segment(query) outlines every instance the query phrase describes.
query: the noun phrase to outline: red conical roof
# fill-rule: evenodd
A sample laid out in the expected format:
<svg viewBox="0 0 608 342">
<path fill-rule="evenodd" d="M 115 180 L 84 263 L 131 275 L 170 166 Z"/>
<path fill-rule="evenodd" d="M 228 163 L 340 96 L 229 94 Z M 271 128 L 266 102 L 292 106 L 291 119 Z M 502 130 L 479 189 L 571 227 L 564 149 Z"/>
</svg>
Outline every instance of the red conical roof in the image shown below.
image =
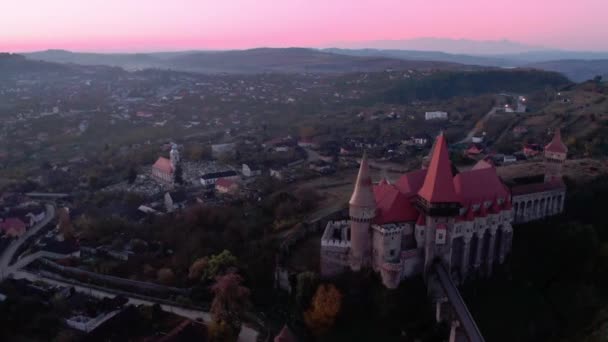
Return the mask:
<svg viewBox="0 0 608 342">
<path fill-rule="evenodd" d="M 418 195 L 430 203 L 451 203 L 460 202 L 454 187 L 453 178 L 445 137 L 442 132 L 435 141 L 435 146 L 425 179 L 422 187 L 418 193 Z"/>
<path fill-rule="evenodd" d="M 361 207 L 371 207 L 375 208 L 376 206 L 373 190 L 372 182 L 370 174 L 369 167 L 366 155 L 364 153 L 361 163 L 354 190 L 349 202 L 350 205 Z"/>
<path fill-rule="evenodd" d="M 559 128 L 558 127 L 555 131 L 553 138 L 551 142 L 545 146 L 545 151 L 547 151 L 555 153 L 567 153 L 567 148 L 563 142 L 562 143 L 561 133 Z"/>
</svg>

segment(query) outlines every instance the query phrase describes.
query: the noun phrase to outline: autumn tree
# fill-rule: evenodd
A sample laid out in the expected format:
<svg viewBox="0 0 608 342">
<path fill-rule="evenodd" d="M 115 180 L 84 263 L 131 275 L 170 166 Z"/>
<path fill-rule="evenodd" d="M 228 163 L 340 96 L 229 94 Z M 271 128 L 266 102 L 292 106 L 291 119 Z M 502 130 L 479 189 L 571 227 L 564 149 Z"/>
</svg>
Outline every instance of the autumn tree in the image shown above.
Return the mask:
<svg viewBox="0 0 608 342">
<path fill-rule="evenodd" d="M 173 271 L 169 268 L 162 268 L 158 270 L 157 275 L 157 280 L 161 283 L 167 285 L 171 284 L 173 283 L 175 279 L 175 275 Z"/>
<path fill-rule="evenodd" d="M 338 289 L 332 284 L 322 284 L 317 289 L 312 301 L 310 309 L 304 313 L 304 320 L 309 329 L 316 335 L 322 335 L 331 329 L 341 308 L 342 295 Z"/>
<path fill-rule="evenodd" d="M 199 258 L 194 261 L 190 267 L 189 270 L 188 278 L 191 279 L 195 279 L 200 280 L 209 264 L 209 259 L 206 257 L 202 258 Z"/>
<path fill-rule="evenodd" d="M 68 240 L 74 238 L 74 232 L 72 222 L 67 208 L 61 208 L 57 210 L 58 218 L 58 228 L 60 233 L 64 239 Z"/>
<path fill-rule="evenodd" d="M 222 325 L 222 323 L 228 326 L 235 336 L 238 336 L 241 328 L 241 320 L 244 312 L 249 304 L 249 300 L 250 290 L 242 285 L 243 279 L 241 276 L 235 273 L 228 273 L 228 274 L 217 277 L 215 284 L 211 287 L 211 291 L 214 295 L 210 312 L 214 323 Z"/>
</svg>

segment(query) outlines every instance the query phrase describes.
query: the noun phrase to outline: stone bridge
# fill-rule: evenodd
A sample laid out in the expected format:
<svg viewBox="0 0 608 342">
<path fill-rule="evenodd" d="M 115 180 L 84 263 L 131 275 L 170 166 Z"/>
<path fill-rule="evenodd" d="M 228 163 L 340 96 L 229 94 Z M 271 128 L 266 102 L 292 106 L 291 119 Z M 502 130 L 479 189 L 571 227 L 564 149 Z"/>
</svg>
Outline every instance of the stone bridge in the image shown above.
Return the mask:
<svg viewBox="0 0 608 342">
<path fill-rule="evenodd" d="M 485 342 L 482 335 L 458 290 L 454 282 L 445 268 L 441 263 L 437 262 L 432 268 L 428 280 L 428 286 L 430 295 L 436 306 L 436 320 L 439 322 L 450 322 L 450 342 L 462 341 L 475 342 Z"/>
</svg>

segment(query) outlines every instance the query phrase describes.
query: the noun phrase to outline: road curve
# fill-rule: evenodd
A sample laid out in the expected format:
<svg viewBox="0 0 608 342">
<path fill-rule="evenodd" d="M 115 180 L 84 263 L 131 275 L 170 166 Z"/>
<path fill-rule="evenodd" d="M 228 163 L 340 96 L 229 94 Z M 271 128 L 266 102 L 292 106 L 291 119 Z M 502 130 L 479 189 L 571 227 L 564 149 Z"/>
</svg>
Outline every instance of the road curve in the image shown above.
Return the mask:
<svg viewBox="0 0 608 342">
<path fill-rule="evenodd" d="M 38 232 L 53 220 L 55 216 L 55 207 L 51 204 L 46 204 L 46 214 L 44 219 L 33 227 L 27 230 L 25 234 L 9 245 L 9 247 L 4 251 L 0 257 L 0 281 L 7 277 L 9 275 L 7 271 L 8 271 L 9 265 L 15 254 L 21 245 L 31 237 L 38 233 Z"/>
</svg>

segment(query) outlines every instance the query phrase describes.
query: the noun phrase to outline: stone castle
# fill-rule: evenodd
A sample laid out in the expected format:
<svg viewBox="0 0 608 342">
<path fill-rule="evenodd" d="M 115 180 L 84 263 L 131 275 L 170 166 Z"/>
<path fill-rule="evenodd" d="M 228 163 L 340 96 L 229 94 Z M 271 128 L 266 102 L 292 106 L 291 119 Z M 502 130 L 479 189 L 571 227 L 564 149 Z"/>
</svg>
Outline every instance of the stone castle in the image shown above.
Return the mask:
<svg viewBox="0 0 608 342">
<path fill-rule="evenodd" d="M 560 130 L 556 130 L 552 141 L 544 149 L 544 162 L 546 167 L 544 179 L 539 182 L 508 187 L 498 175 L 494 166 L 484 161 L 479 162 L 470 170 L 459 172 L 451 165 L 445 137 L 441 133 L 437 138 L 433 147 L 428 167 L 404 174 L 393 184 L 384 179 L 376 185 L 372 184 L 367 157 L 363 156 L 352 196 L 349 202 L 349 220 L 328 222 L 321 240 L 321 274 L 329 278 L 350 269 L 354 272 L 368 267 L 379 273 L 385 286 L 389 288 L 396 288 L 403 279 L 421 274 L 426 277 L 434 263 L 440 262 L 456 283 L 461 283 L 473 275 L 484 276 L 491 275 L 494 265 L 503 263 L 510 251 L 513 234 L 512 223 L 525 222 L 561 213 L 563 209 L 566 188 L 562 180 L 561 171 L 567 155 L 567 147 L 561 142 Z"/>
</svg>

